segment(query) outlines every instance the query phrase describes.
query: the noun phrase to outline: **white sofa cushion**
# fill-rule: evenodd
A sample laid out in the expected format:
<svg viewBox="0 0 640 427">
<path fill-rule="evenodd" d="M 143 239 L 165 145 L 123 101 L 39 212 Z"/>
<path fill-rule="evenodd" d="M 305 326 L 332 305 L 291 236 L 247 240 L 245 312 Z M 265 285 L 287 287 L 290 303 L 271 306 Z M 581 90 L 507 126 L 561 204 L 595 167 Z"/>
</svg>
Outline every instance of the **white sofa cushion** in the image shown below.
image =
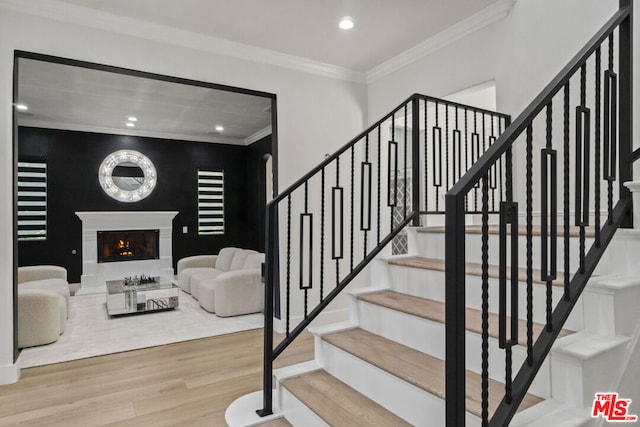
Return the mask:
<svg viewBox="0 0 640 427">
<path fill-rule="evenodd" d="M 253 254 L 255 254 L 258 252 L 251 250 L 244 249 L 235 252 L 229 271 L 235 271 L 243 269 L 247 257 Z"/>
<path fill-rule="evenodd" d="M 224 274 L 224 272 L 214 269 L 204 272 L 200 272 L 191 276 L 191 296 L 197 300 L 201 299 L 200 298 L 200 288 L 203 281 L 213 280 L 214 279 L 221 274 Z"/>
<path fill-rule="evenodd" d="M 243 269 L 261 269 L 262 265 L 265 261 L 265 254 L 261 253 L 254 252 L 254 253 L 248 256 L 245 261 L 243 267 Z"/>
<path fill-rule="evenodd" d="M 178 284 L 182 290 L 188 293 L 192 293 L 191 286 L 192 278 L 197 275 L 204 274 L 215 271 L 215 269 L 208 267 L 196 267 L 190 268 L 183 269 L 180 273 L 178 277 Z"/>
<path fill-rule="evenodd" d="M 215 266 L 216 269 L 225 272 L 230 270 L 233 259 L 235 252 L 239 251 L 239 248 L 232 247 L 228 247 L 220 250 Z"/>
</svg>

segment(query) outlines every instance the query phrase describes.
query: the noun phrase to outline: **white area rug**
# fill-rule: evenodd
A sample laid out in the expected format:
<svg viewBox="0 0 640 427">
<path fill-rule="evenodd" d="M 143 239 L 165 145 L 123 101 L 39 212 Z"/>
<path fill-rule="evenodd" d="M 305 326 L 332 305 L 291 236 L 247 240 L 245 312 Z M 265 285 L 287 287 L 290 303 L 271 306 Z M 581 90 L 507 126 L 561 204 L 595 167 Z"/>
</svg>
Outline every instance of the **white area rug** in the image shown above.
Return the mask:
<svg viewBox="0 0 640 427">
<path fill-rule="evenodd" d="M 21 366 L 25 368 L 137 349 L 225 334 L 263 327 L 263 313 L 233 317 L 221 318 L 202 309 L 196 300 L 186 293 L 180 292 L 179 307 L 174 310 L 109 318 L 106 311 L 106 294 L 100 293 L 71 296 L 69 318 L 64 333 L 57 342 L 47 345 L 23 349 L 21 355 Z"/>
</svg>

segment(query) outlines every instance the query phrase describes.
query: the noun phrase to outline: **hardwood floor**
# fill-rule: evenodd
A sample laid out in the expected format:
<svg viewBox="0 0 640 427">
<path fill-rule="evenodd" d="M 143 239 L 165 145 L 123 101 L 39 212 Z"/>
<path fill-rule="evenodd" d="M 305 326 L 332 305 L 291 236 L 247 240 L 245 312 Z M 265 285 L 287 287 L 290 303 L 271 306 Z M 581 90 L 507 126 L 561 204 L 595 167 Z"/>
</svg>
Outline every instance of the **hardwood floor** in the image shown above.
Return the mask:
<svg viewBox="0 0 640 427">
<path fill-rule="evenodd" d="M 18 425 L 33 426 L 153 426 L 176 425 L 201 426 L 225 426 L 224 413 L 228 405 L 240 396 L 262 388 L 262 328 L 232 334 L 40 367 L 24 369 L 19 383 L 0 387 L 0 426 Z M 277 359 L 275 368 L 313 359 L 313 337 L 306 332 Z"/>
</svg>

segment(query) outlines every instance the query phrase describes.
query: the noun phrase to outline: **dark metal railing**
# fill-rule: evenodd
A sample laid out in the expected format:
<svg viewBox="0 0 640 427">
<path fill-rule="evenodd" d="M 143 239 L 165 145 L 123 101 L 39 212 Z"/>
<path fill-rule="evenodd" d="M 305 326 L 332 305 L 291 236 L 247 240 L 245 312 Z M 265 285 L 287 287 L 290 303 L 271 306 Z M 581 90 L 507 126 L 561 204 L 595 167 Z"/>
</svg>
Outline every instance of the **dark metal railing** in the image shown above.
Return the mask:
<svg viewBox="0 0 640 427">
<path fill-rule="evenodd" d="M 482 316 L 481 377 L 482 425 L 504 426 L 510 422 L 618 227 L 630 227 L 631 214 L 630 192 L 621 184 L 632 179 L 632 162 L 640 156 L 639 152 L 632 153 L 632 0 L 621 0 L 619 10 L 451 189 L 446 196 L 446 417 L 448 426 L 463 426 L 465 421 L 465 198 L 472 192 L 481 191 L 480 209 L 482 221 Z M 489 280 L 489 214 L 493 208 L 489 200 L 491 172 L 501 161 L 506 165 L 505 198 L 499 206 L 499 280 L 493 308 L 499 315 L 499 348 L 504 350 L 506 376 L 497 379 L 505 383 L 502 401 L 495 409 L 489 406 L 489 316 L 491 287 Z M 534 343 L 534 267 L 539 269 L 545 295 L 543 307 L 537 307 L 545 325 Z M 513 347 L 518 345 L 518 310 L 526 320 L 526 357 L 517 374 L 513 376 Z M 516 191 L 524 197 L 514 200 L 512 160 L 516 153 L 520 155 L 521 176 L 525 178 Z M 518 284 L 519 246 L 525 246 L 526 284 Z M 519 211 L 524 214 L 524 243 L 518 240 Z M 589 228 L 594 228 L 593 243 L 587 251 L 586 233 Z M 553 281 L 562 281 L 554 305 Z M 571 247 L 572 227 L 577 228 L 578 243 Z M 540 211 L 540 221 L 534 225 L 534 208 Z M 519 306 L 519 292 L 525 292 L 524 302 Z M 604 206 L 606 221 L 601 219 L 601 206 Z M 534 236 L 534 228 L 540 227 L 539 235 Z M 561 160 L 562 171 L 557 170 Z"/>
<path fill-rule="evenodd" d="M 415 94 L 376 123 L 337 151 L 274 199 L 267 208 L 267 229 L 265 275 L 264 407 L 257 412 L 262 416 L 272 413 L 272 363 L 291 343 L 406 225 L 420 225 L 420 215 L 444 213 L 442 197 L 495 142 L 510 123 L 509 116 L 440 99 Z M 487 197 L 492 212 L 496 212 L 505 195 L 505 172 L 501 161 L 490 167 Z M 464 200 L 469 212 L 479 212 L 479 185 Z M 285 339 L 273 348 L 274 312 L 281 323 L 280 327 L 285 333 Z"/>
</svg>

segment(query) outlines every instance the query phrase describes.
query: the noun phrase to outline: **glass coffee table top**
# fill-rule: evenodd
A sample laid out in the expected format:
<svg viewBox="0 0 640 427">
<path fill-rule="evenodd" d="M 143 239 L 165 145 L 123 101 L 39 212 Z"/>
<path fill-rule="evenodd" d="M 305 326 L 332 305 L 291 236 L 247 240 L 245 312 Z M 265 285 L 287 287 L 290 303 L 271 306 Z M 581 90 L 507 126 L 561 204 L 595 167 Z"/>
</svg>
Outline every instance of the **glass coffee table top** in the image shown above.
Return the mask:
<svg viewBox="0 0 640 427">
<path fill-rule="evenodd" d="M 126 314 L 138 314 L 162 310 L 175 309 L 179 304 L 179 288 L 168 279 L 160 278 L 153 278 L 157 281 L 145 283 L 139 283 L 138 281 L 122 280 L 112 280 L 106 282 L 107 290 L 107 311 L 110 316 Z"/>
</svg>

